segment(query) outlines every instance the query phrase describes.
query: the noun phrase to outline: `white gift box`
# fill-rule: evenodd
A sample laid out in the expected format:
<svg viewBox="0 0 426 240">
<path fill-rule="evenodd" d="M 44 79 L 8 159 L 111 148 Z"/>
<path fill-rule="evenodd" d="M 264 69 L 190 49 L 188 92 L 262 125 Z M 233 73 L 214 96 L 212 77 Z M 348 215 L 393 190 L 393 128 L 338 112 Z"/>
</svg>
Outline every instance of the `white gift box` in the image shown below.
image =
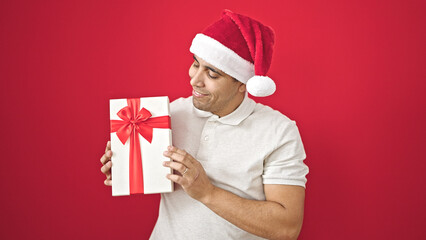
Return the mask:
<svg viewBox="0 0 426 240">
<path fill-rule="evenodd" d="M 163 152 L 166 151 L 168 146 L 172 145 L 172 133 L 170 125 L 170 118 L 169 101 L 168 97 L 146 97 L 148 98 L 128 99 L 110 99 L 110 106 L 111 133 L 112 167 L 112 196 L 128 195 L 136 193 L 164 193 L 173 191 L 173 183 L 165 177 L 168 173 L 172 173 L 171 169 L 162 165 L 162 161 L 170 161 L 170 159 L 163 156 Z M 132 161 L 141 166 L 142 170 L 129 165 L 130 157 L 130 146 L 132 143 L 134 147 L 140 148 L 140 152 L 141 160 L 134 157 Z M 136 184 L 134 179 L 132 184 L 130 178 L 135 175 L 139 175 L 140 181 Z M 145 133 L 144 137 L 142 132 L 152 132 L 152 139 L 150 139 L 149 134 Z M 134 186 L 138 184 L 141 186 L 136 191 Z M 166 120 L 168 127 L 161 126 Z M 144 111 L 145 115 L 136 114 Z M 148 119 L 146 115 L 152 115 Z M 132 154 L 133 157 L 139 154 Z M 121 118 L 119 113 L 121 110 Z M 115 124 L 115 132 L 113 129 Z"/>
</svg>

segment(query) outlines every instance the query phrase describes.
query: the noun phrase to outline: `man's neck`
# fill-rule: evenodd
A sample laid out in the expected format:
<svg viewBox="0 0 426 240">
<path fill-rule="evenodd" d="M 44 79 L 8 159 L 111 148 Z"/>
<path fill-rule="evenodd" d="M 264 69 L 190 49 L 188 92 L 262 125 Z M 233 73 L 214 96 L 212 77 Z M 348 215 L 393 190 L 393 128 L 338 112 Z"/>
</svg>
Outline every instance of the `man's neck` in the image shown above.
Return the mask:
<svg viewBox="0 0 426 240">
<path fill-rule="evenodd" d="M 244 91 L 243 93 L 239 93 L 239 95 L 233 99 L 233 101 L 229 103 L 227 107 L 224 108 L 222 112 L 217 113 L 211 112 L 214 114 L 218 116 L 219 118 L 224 117 L 230 114 L 236 110 L 242 103 L 245 97 L 246 93 Z"/>
</svg>

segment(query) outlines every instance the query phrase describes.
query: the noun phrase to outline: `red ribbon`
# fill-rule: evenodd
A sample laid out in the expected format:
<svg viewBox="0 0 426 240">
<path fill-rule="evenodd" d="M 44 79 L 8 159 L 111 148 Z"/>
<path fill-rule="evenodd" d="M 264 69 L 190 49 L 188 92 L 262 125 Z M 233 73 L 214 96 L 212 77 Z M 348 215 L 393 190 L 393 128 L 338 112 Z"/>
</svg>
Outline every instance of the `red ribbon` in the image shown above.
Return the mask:
<svg viewBox="0 0 426 240">
<path fill-rule="evenodd" d="M 120 140 L 124 145 L 130 136 L 129 170 L 129 181 L 130 193 L 143 193 L 143 181 L 142 160 L 140 144 L 138 133 L 150 143 L 152 142 L 153 134 L 153 128 L 170 128 L 171 125 L 169 116 L 152 117 L 152 114 L 147 109 L 143 108 L 139 111 L 140 105 L 140 98 L 127 99 L 128 106 L 121 109 L 117 114 L 122 120 L 110 120 L 111 128 L 111 133 L 115 132 Z"/>
</svg>

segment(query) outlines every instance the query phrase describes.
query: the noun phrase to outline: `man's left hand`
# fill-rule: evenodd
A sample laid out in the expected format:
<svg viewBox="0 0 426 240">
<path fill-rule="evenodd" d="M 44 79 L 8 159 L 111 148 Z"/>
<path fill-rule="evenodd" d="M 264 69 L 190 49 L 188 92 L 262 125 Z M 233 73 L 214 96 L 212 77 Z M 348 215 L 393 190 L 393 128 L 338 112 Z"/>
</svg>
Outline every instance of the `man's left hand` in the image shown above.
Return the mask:
<svg viewBox="0 0 426 240">
<path fill-rule="evenodd" d="M 210 195 L 213 191 L 215 187 L 210 181 L 205 171 L 200 162 L 193 157 L 185 151 L 173 146 L 169 146 L 167 151 L 163 152 L 164 156 L 168 157 L 174 161 L 166 161 L 162 164 L 166 167 L 169 167 L 174 170 L 181 175 L 173 174 L 168 174 L 167 178 L 176 183 L 182 186 L 182 187 L 187 194 L 193 198 L 202 202 L 206 200 Z"/>
</svg>

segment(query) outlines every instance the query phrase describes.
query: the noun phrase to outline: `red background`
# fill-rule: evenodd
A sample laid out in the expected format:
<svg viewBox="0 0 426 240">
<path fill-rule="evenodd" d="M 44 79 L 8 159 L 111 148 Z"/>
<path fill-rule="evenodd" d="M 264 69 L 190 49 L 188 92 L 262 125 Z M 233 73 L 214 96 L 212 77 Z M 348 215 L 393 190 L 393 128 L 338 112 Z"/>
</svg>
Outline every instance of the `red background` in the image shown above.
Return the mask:
<svg viewBox="0 0 426 240">
<path fill-rule="evenodd" d="M 309 166 L 304 224 L 300 239 L 425 239 L 425 151 L 425 41 L 425 1 L 366 1 L 247 1 L 139 1 L 0 1 L 0 104 L 1 108 L 0 231 L 0 239 L 147 239 L 156 221 L 159 194 L 127 197 L 111 197 L 111 189 L 104 186 L 99 161 L 109 136 L 108 98 L 168 95 L 172 100 L 190 94 L 188 70 L 192 57 L 188 49 L 195 34 L 217 19 L 224 8 L 251 16 L 274 28 L 276 33 L 276 47 L 269 75 L 277 82 L 277 92 L 273 96 L 257 100 L 271 106 L 297 121 L 307 153 L 306 162 Z"/>
</svg>

